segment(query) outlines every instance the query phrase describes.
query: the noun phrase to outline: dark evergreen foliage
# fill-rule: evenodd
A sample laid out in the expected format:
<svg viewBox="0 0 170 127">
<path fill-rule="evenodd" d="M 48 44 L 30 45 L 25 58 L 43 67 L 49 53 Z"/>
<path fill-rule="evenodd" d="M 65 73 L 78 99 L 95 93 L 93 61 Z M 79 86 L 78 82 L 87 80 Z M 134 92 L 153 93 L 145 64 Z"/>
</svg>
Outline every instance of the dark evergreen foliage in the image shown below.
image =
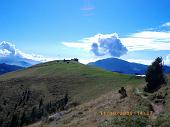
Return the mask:
<svg viewBox="0 0 170 127">
<path fill-rule="evenodd" d="M 21 120 L 20 127 L 22 127 L 24 124 L 26 120 L 26 116 L 24 111 L 21 117 Z"/>
<path fill-rule="evenodd" d="M 43 99 L 41 97 L 39 104 L 39 110 L 43 105 Z"/>
<path fill-rule="evenodd" d="M 19 118 L 18 114 L 13 114 L 10 125 L 10 127 L 18 127 L 18 122 Z"/>
<path fill-rule="evenodd" d="M 4 123 L 3 120 L 5 119 L 0 119 L 0 127 L 22 127 L 25 125 L 31 124 L 38 121 L 42 119 L 44 120 L 48 120 L 48 115 L 55 112 L 59 111 L 64 110 L 67 104 L 69 99 L 68 98 L 68 94 L 64 94 L 66 95 L 62 98 L 58 100 L 55 100 L 51 101 L 51 100 L 47 103 L 48 102 L 44 99 L 46 98 L 40 98 L 39 102 L 35 105 L 33 106 L 31 110 L 27 108 L 28 102 L 29 104 L 31 100 L 32 101 L 31 96 L 30 96 L 32 92 L 28 90 L 25 90 L 25 91 L 21 93 L 23 94 L 19 94 L 20 96 L 17 104 L 14 104 L 13 110 L 10 114 L 10 112 L 6 113 L 6 119 L 8 116 L 9 120 L 7 123 Z M 3 103 L 7 103 L 7 101 L 5 99 Z M 0 106 L 0 110 L 2 107 L 3 106 Z"/>
<path fill-rule="evenodd" d="M 145 79 L 147 83 L 146 88 L 145 86 L 145 91 L 149 92 L 153 92 L 160 88 L 162 84 L 166 84 L 166 80 L 165 76 L 163 72 L 163 66 L 162 59 L 163 58 L 160 57 L 156 58 L 154 62 L 153 61 L 152 65 L 149 66 L 146 72 L 146 75 Z"/>
</svg>

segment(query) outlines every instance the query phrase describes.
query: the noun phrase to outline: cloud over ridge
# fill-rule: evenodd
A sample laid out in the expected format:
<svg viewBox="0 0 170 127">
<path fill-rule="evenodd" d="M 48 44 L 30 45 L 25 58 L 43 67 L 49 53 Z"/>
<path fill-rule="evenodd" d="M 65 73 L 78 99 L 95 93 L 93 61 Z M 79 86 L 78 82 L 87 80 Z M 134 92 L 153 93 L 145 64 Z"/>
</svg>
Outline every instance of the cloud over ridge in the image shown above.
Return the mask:
<svg viewBox="0 0 170 127">
<path fill-rule="evenodd" d="M 98 58 L 102 59 L 103 58 L 107 58 L 111 56 L 116 57 L 126 57 L 126 55 L 124 55 L 127 51 L 133 53 L 137 51 L 141 51 L 145 52 L 145 50 L 148 50 L 152 52 L 152 53 L 161 51 L 170 51 L 170 22 L 167 22 L 155 28 L 147 29 L 136 32 L 131 33 L 123 36 L 118 37 L 117 33 L 105 34 L 97 34 L 93 36 L 84 38 L 75 42 L 63 42 L 63 45 L 74 48 L 79 48 L 84 50 L 89 51 L 94 54 L 94 59 Z M 138 62 L 144 63 L 148 63 L 147 64 L 151 62 L 150 58 L 146 58 L 148 62 L 142 58 L 141 60 L 139 57 Z M 165 64 L 169 63 L 170 58 L 168 54 L 167 58 L 165 55 Z M 134 61 L 134 59 L 130 59 L 130 61 Z"/>
<path fill-rule="evenodd" d="M 127 36 L 128 37 L 120 38 L 120 39 L 122 42 L 128 49 L 130 51 L 147 50 L 145 49 L 154 50 L 169 50 L 170 48 L 170 32 L 168 31 L 143 31 L 135 33 L 134 33 Z"/>
<path fill-rule="evenodd" d="M 0 57 L 18 57 L 22 58 L 29 59 L 42 62 L 44 62 L 47 60 L 42 56 L 41 55 L 29 54 L 25 53 L 15 47 L 15 45 L 9 42 L 3 41 L 0 43 Z"/>
<path fill-rule="evenodd" d="M 113 35 L 109 37 L 100 37 L 102 35 L 99 35 L 99 37 L 98 41 L 93 43 L 92 43 L 91 47 L 91 51 L 97 56 L 103 56 L 109 54 L 111 56 L 115 57 L 119 57 L 127 53 L 128 50 L 127 49 L 121 42 L 120 39 L 118 39 L 117 35 Z"/>
<path fill-rule="evenodd" d="M 15 45 L 9 42 L 4 41 L 0 43 L 0 63 L 4 63 L 12 65 L 16 65 L 20 66 L 27 67 L 43 62 L 45 62 L 50 61 L 55 59 L 50 58 L 47 58 L 41 55 L 33 54 L 31 54 L 25 53 L 15 47 Z"/>
<path fill-rule="evenodd" d="M 64 45 L 68 47 L 79 48 L 83 48 L 81 49 L 87 50 L 91 52 L 96 56 L 103 56 L 108 55 L 114 57 L 119 57 L 127 53 L 128 50 L 127 49 L 121 42 L 121 40 L 119 39 L 117 34 L 115 33 L 111 33 L 113 34 L 97 34 L 91 37 L 85 38 L 84 38 L 78 42 L 63 42 L 63 46 Z"/>
</svg>

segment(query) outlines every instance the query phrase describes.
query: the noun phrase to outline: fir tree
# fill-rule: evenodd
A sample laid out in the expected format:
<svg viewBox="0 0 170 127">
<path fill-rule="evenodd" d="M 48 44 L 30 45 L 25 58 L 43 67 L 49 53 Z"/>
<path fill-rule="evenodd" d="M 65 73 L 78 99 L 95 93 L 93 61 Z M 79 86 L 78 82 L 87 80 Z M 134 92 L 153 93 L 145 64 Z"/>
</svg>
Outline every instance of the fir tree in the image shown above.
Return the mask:
<svg viewBox="0 0 170 127">
<path fill-rule="evenodd" d="M 146 76 L 145 79 L 147 83 L 146 88 L 145 86 L 145 91 L 149 92 L 153 92 L 161 87 L 162 84 L 166 84 L 166 80 L 165 76 L 163 72 L 163 66 L 162 59 L 163 58 L 160 57 L 156 58 L 154 62 L 153 61 L 152 65 L 149 66 L 146 72 Z"/>
</svg>

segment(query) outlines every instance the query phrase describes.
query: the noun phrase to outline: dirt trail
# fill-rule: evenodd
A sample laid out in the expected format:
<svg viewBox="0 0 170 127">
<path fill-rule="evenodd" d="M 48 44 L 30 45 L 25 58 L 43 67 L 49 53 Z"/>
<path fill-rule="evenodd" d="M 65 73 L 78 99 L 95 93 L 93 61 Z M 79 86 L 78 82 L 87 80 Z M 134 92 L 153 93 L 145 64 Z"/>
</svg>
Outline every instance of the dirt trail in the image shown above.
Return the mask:
<svg viewBox="0 0 170 127">
<path fill-rule="evenodd" d="M 155 120 L 158 116 L 163 110 L 164 108 L 162 104 L 157 104 L 151 103 L 152 106 L 154 111 L 151 117 L 152 120 Z"/>
<path fill-rule="evenodd" d="M 149 117 L 153 120 L 155 120 L 162 111 L 163 111 L 164 107 L 162 103 L 155 104 L 155 103 L 149 100 L 146 96 L 140 95 L 142 98 L 148 100 L 154 111 L 152 115 Z"/>
</svg>

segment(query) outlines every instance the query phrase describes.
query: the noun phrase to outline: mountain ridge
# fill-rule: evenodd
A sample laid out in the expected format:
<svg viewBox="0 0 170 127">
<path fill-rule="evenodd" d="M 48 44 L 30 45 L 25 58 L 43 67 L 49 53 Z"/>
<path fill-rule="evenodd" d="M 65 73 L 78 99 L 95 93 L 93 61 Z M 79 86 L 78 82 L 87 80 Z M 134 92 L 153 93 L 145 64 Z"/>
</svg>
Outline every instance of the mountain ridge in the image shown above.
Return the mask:
<svg viewBox="0 0 170 127">
<path fill-rule="evenodd" d="M 10 65 L 3 63 L 1 64 L 0 62 L 0 75 L 10 72 L 22 69 L 24 68 L 19 66 L 14 65 Z"/>
<path fill-rule="evenodd" d="M 94 66 L 104 69 L 108 71 L 117 72 L 125 74 L 133 74 L 144 75 L 146 70 L 147 70 L 148 65 L 141 64 L 139 63 L 129 62 L 121 59 L 115 58 L 106 58 L 108 59 L 97 60 L 99 61 L 89 63 L 88 65 L 93 66 Z M 163 67 L 164 72 L 168 74 L 170 73 L 170 67 L 165 65 Z"/>
</svg>

